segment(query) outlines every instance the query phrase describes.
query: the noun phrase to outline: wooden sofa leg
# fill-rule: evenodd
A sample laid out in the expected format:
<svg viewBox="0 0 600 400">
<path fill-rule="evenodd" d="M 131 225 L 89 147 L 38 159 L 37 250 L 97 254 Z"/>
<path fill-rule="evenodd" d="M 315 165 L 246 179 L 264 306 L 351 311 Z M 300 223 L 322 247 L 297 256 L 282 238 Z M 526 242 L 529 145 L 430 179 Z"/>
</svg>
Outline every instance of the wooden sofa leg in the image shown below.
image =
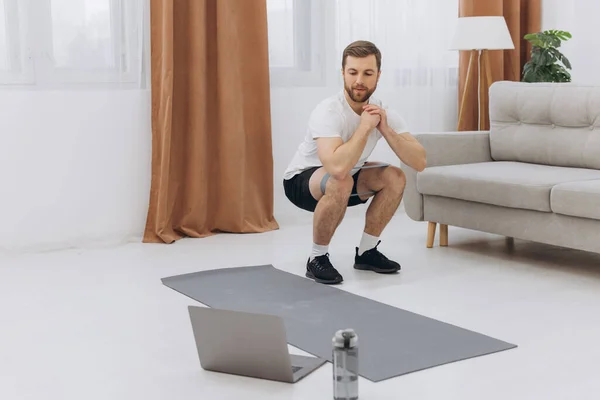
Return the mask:
<svg viewBox="0 0 600 400">
<path fill-rule="evenodd" d="M 432 248 L 433 246 L 435 235 L 436 228 L 437 224 L 436 222 L 430 222 L 429 221 L 428 226 L 427 249 L 428 248 Z"/>
<path fill-rule="evenodd" d="M 440 246 L 448 246 L 448 225 L 444 224 L 440 224 Z"/>
</svg>

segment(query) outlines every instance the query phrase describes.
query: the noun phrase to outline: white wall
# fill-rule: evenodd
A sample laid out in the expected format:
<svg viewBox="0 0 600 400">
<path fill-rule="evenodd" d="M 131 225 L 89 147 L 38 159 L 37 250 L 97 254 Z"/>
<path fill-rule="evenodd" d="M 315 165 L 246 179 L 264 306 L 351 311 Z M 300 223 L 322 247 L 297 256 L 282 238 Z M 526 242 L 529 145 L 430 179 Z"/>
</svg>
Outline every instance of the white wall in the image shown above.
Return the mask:
<svg viewBox="0 0 600 400">
<path fill-rule="evenodd" d="M 76 246 L 116 244 L 140 237 L 143 231 L 150 188 L 151 134 L 150 115 L 150 90 L 92 91 L 44 91 L 2 90 L 0 94 L 0 250 L 47 250 Z"/>
<path fill-rule="evenodd" d="M 579 0 L 571 1 L 543 0 L 542 5 L 542 30 L 556 29 L 570 31 L 574 37 L 563 44 L 560 50 L 571 62 L 573 67 L 571 71 L 573 83 L 594 84 L 600 84 L 600 38 L 597 33 L 598 19 L 600 12 L 600 3 L 596 0 Z"/>
</svg>

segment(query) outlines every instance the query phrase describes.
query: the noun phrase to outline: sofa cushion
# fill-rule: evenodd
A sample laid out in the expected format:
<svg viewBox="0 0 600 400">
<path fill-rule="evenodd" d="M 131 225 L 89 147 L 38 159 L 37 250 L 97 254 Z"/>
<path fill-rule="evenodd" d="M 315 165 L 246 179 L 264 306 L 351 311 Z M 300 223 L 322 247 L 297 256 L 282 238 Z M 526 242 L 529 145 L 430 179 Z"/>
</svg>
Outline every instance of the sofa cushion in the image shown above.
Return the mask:
<svg viewBox="0 0 600 400">
<path fill-rule="evenodd" d="M 555 185 L 567 182 L 600 179 L 600 170 L 584 169 L 550 166 L 515 162 L 486 162 L 480 163 L 433 167 L 427 168 L 417 176 L 417 190 L 424 195 L 433 195 L 514 208 L 551 212 L 550 197 L 551 189 Z"/>
<path fill-rule="evenodd" d="M 568 167 L 600 169 L 600 91 L 600 86 L 594 86 L 575 84 L 509 82 L 504 81 L 494 83 L 489 90 L 490 136 L 490 150 L 493 159 L 497 161 L 516 161 Z"/>
<path fill-rule="evenodd" d="M 600 180 L 593 180 L 591 181 L 572 182 L 555 185 L 552 189 L 550 201 L 552 211 L 556 213 L 571 216 L 590 218 L 600 220 Z"/>
</svg>

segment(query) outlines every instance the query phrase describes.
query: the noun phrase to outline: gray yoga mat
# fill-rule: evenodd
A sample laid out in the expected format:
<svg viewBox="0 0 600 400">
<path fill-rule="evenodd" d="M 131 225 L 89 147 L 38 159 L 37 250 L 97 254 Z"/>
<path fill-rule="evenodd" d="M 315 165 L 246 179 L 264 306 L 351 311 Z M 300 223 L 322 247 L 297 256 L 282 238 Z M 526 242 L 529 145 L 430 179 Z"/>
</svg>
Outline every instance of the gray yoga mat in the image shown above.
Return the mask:
<svg viewBox="0 0 600 400">
<path fill-rule="evenodd" d="M 331 361 L 331 340 L 337 329 L 354 328 L 359 336 L 359 372 L 361 376 L 375 382 L 401 375 L 449 363 L 510 349 L 517 346 L 490 337 L 353 294 L 332 286 L 320 284 L 308 279 L 276 269 L 271 265 L 256 266 L 211 270 L 170 277 L 162 279 L 163 284 L 209 307 L 240 311 L 277 315 L 284 319 L 289 344 L 314 355 Z"/>
</svg>

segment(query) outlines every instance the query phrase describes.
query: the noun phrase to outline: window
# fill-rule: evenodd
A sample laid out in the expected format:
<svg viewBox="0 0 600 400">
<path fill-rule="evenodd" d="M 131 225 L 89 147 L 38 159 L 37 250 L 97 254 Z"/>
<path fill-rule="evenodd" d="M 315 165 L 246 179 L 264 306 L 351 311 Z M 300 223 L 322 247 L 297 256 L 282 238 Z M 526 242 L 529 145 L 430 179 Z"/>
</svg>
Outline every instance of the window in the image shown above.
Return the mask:
<svg viewBox="0 0 600 400">
<path fill-rule="evenodd" d="M 0 0 L 1 9 L 0 14 L 0 70 L 10 70 L 13 74 L 4 74 L 1 83 L 8 84 L 26 83 L 41 87 L 51 87 L 69 85 L 108 84 L 133 85 L 141 83 L 143 35 L 144 3 L 148 0 L 37 0 L 30 2 L 19 0 Z M 22 22 L 16 25 L 12 20 Z"/>
<path fill-rule="evenodd" d="M 293 68 L 295 63 L 294 46 L 294 13 L 293 9 L 294 5 L 294 0 L 268 0 L 268 19 L 269 29 L 268 33 L 270 65 L 275 68 Z"/>
<path fill-rule="evenodd" d="M 271 81 L 273 86 L 323 86 L 340 83 L 341 54 L 345 46 L 358 38 L 374 41 L 384 54 L 384 65 L 386 72 L 382 77 L 382 84 L 405 87 L 409 86 L 418 87 L 435 85 L 456 86 L 458 73 L 458 53 L 448 50 L 449 38 L 458 15 L 458 0 L 267 0 Z"/>
<path fill-rule="evenodd" d="M 273 86 L 303 86 L 318 85 L 322 83 L 324 71 L 322 60 L 325 48 L 323 37 L 323 21 L 327 18 L 324 14 L 328 1 L 318 0 L 267 0 L 269 53 L 271 79 Z"/>
<path fill-rule="evenodd" d="M 313 86 L 303 93 L 319 96 L 343 88 L 343 77 L 341 73 L 341 56 L 345 47 L 356 40 L 368 40 L 374 42 L 382 53 L 382 74 L 378 86 L 377 97 L 402 114 L 413 131 L 428 131 L 451 130 L 456 128 L 459 52 L 449 50 L 453 30 L 458 16 L 459 0 L 267 0 L 268 13 L 271 80 L 272 87 Z"/>
<path fill-rule="evenodd" d="M 59 68 L 104 69 L 113 69 L 118 65 L 120 53 L 119 44 L 113 41 L 120 33 L 113 22 L 118 21 L 120 16 L 115 15 L 113 19 L 110 1 L 79 0 L 75 4 L 70 0 L 51 0 L 51 21 L 52 45 L 55 67 Z"/>
</svg>

